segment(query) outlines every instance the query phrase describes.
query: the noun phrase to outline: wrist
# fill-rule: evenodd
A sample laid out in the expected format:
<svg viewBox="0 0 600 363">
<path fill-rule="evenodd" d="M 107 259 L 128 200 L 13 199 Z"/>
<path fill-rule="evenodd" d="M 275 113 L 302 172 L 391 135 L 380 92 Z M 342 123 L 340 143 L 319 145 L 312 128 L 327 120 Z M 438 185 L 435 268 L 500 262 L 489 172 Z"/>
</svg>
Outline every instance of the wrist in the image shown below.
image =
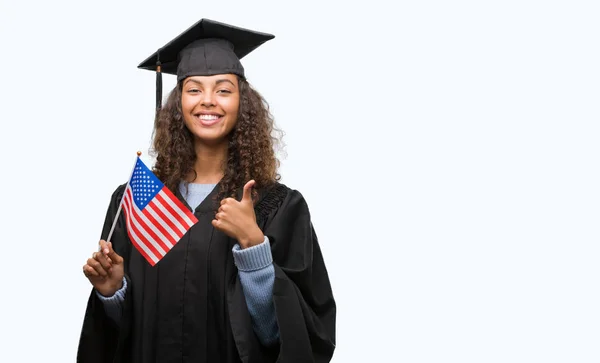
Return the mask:
<svg viewBox="0 0 600 363">
<path fill-rule="evenodd" d="M 120 290 L 123 286 L 123 280 L 121 279 L 113 286 L 109 287 L 105 289 L 101 288 L 100 289 L 96 288 L 97 291 L 104 297 L 109 298 L 115 295 L 116 292 Z"/>
<path fill-rule="evenodd" d="M 241 238 L 238 239 L 239 244 L 242 249 L 248 248 L 259 244 L 263 242 L 265 237 L 263 233 L 257 225 L 254 229 L 247 234 Z"/>
</svg>

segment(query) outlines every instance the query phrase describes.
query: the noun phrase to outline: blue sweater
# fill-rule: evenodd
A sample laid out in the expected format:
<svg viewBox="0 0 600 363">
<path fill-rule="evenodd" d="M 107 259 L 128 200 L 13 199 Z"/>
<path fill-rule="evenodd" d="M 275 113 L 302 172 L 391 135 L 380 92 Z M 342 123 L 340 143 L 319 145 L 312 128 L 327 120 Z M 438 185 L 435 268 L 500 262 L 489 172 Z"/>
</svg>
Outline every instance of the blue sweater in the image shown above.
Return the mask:
<svg viewBox="0 0 600 363">
<path fill-rule="evenodd" d="M 272 296 L 274 277 L 274 270 L 269 240 L 265 235 L 264 241 L 260 244 L 243 250 L 237 243 L 232 251 L 249 312 L 252 318 L 253 328 L 262 344 L 271 345 L 279 339 L 279 333 Z M 179 187 L 181 193 L 185 198 L 187 203 L 194 209 L 207 197 L 216 185 L 212 184 L 188 184 L 188 190 L 182 182 Z M 127 289 L 127 283 L 124 277 L 123 287 L 110 297 L 106 297 L 96 292 L 97 296 L 103 301 L 106 313 L 115 321 L 119 321 L 122 313 L 122 305 Z"/>
</svg>

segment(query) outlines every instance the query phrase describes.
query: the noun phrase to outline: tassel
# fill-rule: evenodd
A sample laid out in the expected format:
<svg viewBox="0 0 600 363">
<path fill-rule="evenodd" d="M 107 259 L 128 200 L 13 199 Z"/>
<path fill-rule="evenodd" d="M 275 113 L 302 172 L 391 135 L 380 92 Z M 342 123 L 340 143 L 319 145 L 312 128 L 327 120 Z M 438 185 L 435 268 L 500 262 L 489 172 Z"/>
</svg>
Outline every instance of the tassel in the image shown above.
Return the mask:
<svg viewBox="0 0 600 363">
<path fill-rule="evenodd" d="M 161 50 L 157 51 L 156 73 L 156 110 L 158 113 L 162 107 L 162 77 L 161 68 L 160 55 L 160 51 Z"/>
</svg>

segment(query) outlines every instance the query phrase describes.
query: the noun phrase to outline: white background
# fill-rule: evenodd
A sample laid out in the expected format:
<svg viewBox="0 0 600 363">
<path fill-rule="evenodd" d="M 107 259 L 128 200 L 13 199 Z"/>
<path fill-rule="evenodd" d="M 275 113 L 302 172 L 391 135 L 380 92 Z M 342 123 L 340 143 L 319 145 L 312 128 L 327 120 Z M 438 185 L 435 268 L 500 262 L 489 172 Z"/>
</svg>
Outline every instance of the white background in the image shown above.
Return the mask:
<svg viewBox="0 0 600 363">
<path fill-rule="evenodd" d="M 266 97 L 285 136 L 287 157 L 282 162 L 283 183 L 302 192 L 309 203 L 338 304 L 336 362 L 600 362 L 600 320 L 599 263 L 600 173 L 598 168 L 600 97 L 599 5 L 592 1 L 364 1 L 351 4 L 347 1 L 256 2 L 161 1 L 2 1 L 0 11 L 0 125 L 2 234 L 0 348 L 3 362 L 74 362 L 83 315 L 90 288 L 80 268 L 95 249 L 111 192 L 128 177 L 137 150 L 142 150 L 147 161 L 154 106 L 155 73 L 136 69 L 138 64 L 166 42 L 203 17 L 275 34 L 275 38 L 243 60 L 250 82 Z M 175 83 L 174 77 L 165 77 L 165 94 Z"/>
</svg>

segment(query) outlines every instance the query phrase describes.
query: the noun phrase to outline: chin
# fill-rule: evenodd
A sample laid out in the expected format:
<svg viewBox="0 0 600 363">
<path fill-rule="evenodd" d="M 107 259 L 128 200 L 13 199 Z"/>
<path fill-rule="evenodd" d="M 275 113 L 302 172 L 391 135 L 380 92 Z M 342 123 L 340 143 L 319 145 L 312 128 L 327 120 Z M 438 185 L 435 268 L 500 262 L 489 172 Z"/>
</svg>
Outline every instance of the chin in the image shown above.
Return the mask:
<svg viewBox="0 0 600 363">
<path fill-rule="evenodd" d="M 195 137 L 196 141 L 204 144 L 211 145 L 217 145 L 228 141 L 227 139 L 227 135 L 222 133 L 216 134 L 203 132 L 201 133 L 195 133 Z"/>
</svg>

